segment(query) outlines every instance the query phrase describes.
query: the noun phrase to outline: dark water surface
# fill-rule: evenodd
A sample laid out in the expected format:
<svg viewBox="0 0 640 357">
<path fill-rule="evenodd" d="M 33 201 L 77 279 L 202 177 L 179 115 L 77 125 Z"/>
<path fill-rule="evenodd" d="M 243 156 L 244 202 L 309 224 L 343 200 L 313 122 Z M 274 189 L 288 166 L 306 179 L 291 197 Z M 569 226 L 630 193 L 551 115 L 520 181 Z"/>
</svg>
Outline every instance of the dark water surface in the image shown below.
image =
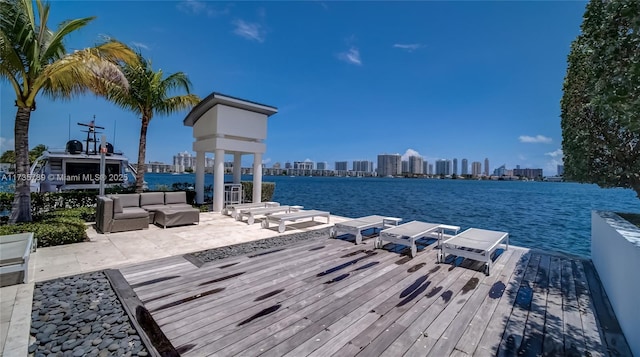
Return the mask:
<svg viewBox="0 0 640 357">
<path fill-rule="evenodd" d="M 406 221 L 415 220 L 456 225 L 464 229 L 472 227 L 510 232 L 510 244 L 526 247 L 547 249 L 585 256 L 590 256 L 590 227 L 592 210 L 607 210 L 640 213 L 640 201 L 632 190 L 622 189 L 602 189 L 594 185 L 569 183 L 524 182 L 461 180 L 416 179 L 264 176 L 263 182 L 276 182 L 274 201 L 290 205 L 301 205 L 308 209 L 326 210 L 336 215 L 354 217 L 376 214 L 399 217 Z M 163 183 L 170 186 L 172 182 L 195 182 L 195 175 L 146 174 L 145 178 L 151 188 L 156 184 Z M 207 175 L 205 181 L 207 185 L 212 185 L 212 175 Z M 251 175 L 242 179 L 251 181 Z"/>
</svg>

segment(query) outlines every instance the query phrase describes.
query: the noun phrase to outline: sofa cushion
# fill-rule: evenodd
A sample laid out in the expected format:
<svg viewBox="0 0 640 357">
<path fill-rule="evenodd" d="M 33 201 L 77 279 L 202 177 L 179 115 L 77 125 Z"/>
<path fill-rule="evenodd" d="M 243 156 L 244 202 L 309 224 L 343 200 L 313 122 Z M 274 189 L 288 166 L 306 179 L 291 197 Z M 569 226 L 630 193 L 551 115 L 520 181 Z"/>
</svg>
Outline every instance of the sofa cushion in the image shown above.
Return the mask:
<svg viewBox="0 0 640 357">
<path fill-rule="evenodd" d="M 123 211 L 122 203 L 119 197 L 115 196 L 117 197 L 112 197 L 113 205 L 113 212 L 116 213 L 122 213 Z"/>
<path fill-rule="evenodd" d="M 141 207 L 153 205 L 164 205 L 164 201 L 165 193 L 163 192 L 150 192 L 146 193 L 142 193 L 140 196 L 140 205 Z"/>
<path fill-rule="evenodd" d="M 146 210 L 147 211 L 157 211 L 158 209 L 169 208 L 169 206 L 162 204 L 155 204 L 153 205 L 146 205 L 141 207 L 141 208 Z"/>
<path fill-rule="evenodd" d="M 175 204 L 165 205 L 165 207 L 167 207 L 171 209 L 191 208 L 194 208 L 190 205 L 185 203 L 177 203 L 179 204 Z"/>
<path fill-rule="evenodd" d="M 147 218 L 149 214 L 148 212 L 141 208 L 137 207 L 125 207 L 127 208 L 123 208 L 123 212 L 121 213 L 114 213 L 114 219 L 126 219 L 143 218 Z"/>
<path fill-rule="evenodd" d="M 177 191 L 179 192 L 166 192 L 165 195 L 165 204 L 169 205 L 170 204 L 177 204 L 182 203 L 186 204 L 186 192 L 182 191 Z"/>
<path fill-rule="evenodd" d="M 136 193 L 134 194 L 124 194 L 114 195 L 114 197 L 116 197 L 120 198 L 122 205 L 123 208 L 130 207 L 139 207 L 140 205 L 140 195 Z"/>
</svg>

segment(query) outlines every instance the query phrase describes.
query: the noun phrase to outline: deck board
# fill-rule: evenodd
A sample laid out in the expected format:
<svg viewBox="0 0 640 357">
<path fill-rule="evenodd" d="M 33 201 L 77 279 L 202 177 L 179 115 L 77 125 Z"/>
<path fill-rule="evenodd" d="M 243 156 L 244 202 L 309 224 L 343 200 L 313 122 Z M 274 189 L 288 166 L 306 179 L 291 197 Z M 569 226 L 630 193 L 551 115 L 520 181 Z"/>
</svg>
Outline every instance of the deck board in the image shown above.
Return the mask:
<svg viewBox="0 0 640 357">
<path fill-rule="evenodd" d="M 480 262 L 452 257 L 443 264 L 436 264 L 437 248 L 432 244 L 423 247 L 413 260 L 399 253 L 402 249 L 388 244 L 385 249 L 373 250 L 371 240 L 357 246 L 342 240 L 318 239 L 263 251 L 267 254 L 248 254 L 197 265 L 179 256 L 122 268 L 121 273 L 173 346 L 184 356 L 367 356 L 432 355 L 442 356 L 533 355 L 560 356 L 584 355 L 603 356 L 613 353 L 630 357 L 629 349 L 590 261 L 512 247 L 500 254 L 494 262 L 491 276 L 485 276 Z"/>
</svg>

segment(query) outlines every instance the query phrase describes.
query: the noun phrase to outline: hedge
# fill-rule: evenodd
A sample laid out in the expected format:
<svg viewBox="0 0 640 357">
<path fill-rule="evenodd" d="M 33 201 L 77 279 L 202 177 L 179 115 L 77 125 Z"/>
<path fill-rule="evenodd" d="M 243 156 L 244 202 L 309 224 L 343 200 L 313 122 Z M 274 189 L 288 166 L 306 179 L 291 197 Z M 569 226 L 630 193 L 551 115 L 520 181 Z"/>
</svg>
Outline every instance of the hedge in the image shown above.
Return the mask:
<svg viewBox="0 0 640 357">
<path fill-rule="evenodd" d="M 84 208 L 50 212 L 43 215 L 40 221 L 0 226 L 0 235 L 14 234 L 28 232 L 33 232 L 39 247 L 46 247 L 81 242 L 87 239 L 85 222 L 82 217 L 88 215 L 92 208 Z M 93 217 L 95 217 L 95 209 L 93 209 Z"/>
<path fill-rule="evenodd" d="M 273 196 L 275 191 L 275 182 L 263 182 L 262 184 L 261 201 L 264 202 L 272 201 Z M 242 181 L 243 196 L 243 202 L 252 202 L 253 198 L 253 181 Z"/>
</svg>

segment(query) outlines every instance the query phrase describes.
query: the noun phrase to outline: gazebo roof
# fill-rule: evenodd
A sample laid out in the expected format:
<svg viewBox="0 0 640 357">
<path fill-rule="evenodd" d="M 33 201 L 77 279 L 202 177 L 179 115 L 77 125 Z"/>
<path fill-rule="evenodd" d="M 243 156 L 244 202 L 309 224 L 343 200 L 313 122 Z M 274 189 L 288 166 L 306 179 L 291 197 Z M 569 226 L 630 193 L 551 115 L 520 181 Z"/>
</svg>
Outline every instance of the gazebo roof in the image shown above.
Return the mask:
<svg viewBox="0 0 640 357">
<path fill-rule="evenodd" d="M 196 121 L 205 113 L 216 105 L 220 104 L 257 113 L 264 114 L 270 116 L 277 113 L 277 108 L 272 106 L 246 100 L 215 92 L 213 92 L 205 98 L 192 109 L 183 121 L 184 126 L 193 126 Z"/>
</svg>

